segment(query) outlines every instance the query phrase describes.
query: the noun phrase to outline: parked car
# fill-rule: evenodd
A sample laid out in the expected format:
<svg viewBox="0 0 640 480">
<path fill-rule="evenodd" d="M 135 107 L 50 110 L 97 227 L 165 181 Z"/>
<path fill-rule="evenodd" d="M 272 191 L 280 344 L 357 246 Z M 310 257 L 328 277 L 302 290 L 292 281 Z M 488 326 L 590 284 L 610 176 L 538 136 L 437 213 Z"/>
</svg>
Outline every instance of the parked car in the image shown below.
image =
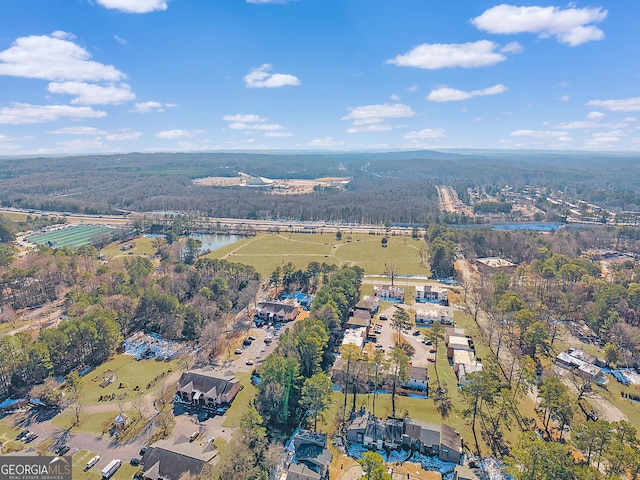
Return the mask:
<svg viewBox="0 0 640 480">
<path fill-rule="evenodd" d="M 134 458 L 131 458 L 130 463 L 132 466 L 136 466 L 140 465 L 140 458 L 136 457 L 132 457 Z"/>
<path fill-rule="evenodd" d="M 421 334 L 421 332 L 416 330 L 417 331 L 413 332 L 413 336 L 420 336 Z"/>
<path fill-rule="evenodd" d="M 387 321 L 388 319 L 389 318 L 385 315 L 380 315 L 379 318 L 381 321 Z"/>
<path fill-rule="evenodd" d="M 23 438 L 24 443 L 29 443 L 33 441 L 37 438 L 38 438 L 38 434 L 31 432 L 31 433 Z"/>
<path fill-rule="evenodd" d="M 436 349 L 434 348 L 432 348 L 428 351 L 431 353 L 436 353 Z"/>
<path fill-rule="evenodd" d="M 243 353 L 243 349 L 239 348 L 237 349 L 236 349 L 234 353 L 237 355 L 239 355 Z"/>
<path fill-rule="evenodd" d="M 247 360 L 246 362 L 246 366 L 247 365 L 251 366 L 254 365 L 254 361 L 252 360 Z"/>
<path fill-rule="evenodd" d="M 435 358 L 431 357 L 429 357 L 426 359 L 430 362 L 435 363 Z"/>
<path fill-rule="evenodd" d="M 244 346 L 250 346 L 252 344 L 252 340 L 251 340 L 248 338 L 244 340 L 243 343 Z"/>
<path fill-rule="evenodd" d="M 140 457 L 144 456 L 146 452 L 148 447 L 147 448 L 146 446 L 141 448 L 139 453 Z"/>
<path fill-rule="evenodd" d="M 65 455 L 70 449 L 70 447 L 66 445 L 63 446 L 63 447 L 59 449 L 58 455 L 61 456 Z"/>
<path fill-rule="evenodd" d="M 256 337 L 254 336 L 248 336 L 247 339 L 253 341 L 257 340 L 256 339 Z"/>
<path fill-rule="evenodd" d="M 25 430 L 23 431 L 17 435 L 16 440 L 20 440 L 22 439 L 31 433 L 29 430 Z"/>
</svg>

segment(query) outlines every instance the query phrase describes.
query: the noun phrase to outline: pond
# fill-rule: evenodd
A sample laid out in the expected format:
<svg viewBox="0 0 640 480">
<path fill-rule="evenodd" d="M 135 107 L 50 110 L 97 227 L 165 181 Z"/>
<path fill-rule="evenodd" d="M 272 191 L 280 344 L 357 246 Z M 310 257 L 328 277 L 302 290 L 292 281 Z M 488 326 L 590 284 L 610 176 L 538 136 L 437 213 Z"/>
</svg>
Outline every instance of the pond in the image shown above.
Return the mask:
<svg viewBox="0 0 640 480">
<path fill-rule="evenodd" d="M 238 235 L 209 234 L 195 234 L 190 237 L 199 240 L 202 244 L 201 249 L 201 253 L 208 251 L 213 251 L 232 244 L 237 242 L 245 237 Z"/>
</svg>

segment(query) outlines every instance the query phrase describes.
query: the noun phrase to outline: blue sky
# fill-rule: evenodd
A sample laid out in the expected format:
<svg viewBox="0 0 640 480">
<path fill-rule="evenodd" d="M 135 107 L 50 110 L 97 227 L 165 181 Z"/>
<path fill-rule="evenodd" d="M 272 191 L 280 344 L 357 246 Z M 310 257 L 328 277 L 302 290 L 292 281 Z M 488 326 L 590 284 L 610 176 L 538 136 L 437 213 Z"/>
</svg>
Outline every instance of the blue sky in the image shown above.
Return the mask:
<svg viewBox="0 0 640 480">
<path fill-rule="evenodd" d="M 437 1 L 411 0 L 4 0 L 0 20 L 0 155 L 128 152 L 133 151 L 270 150 L 330 150 L 452 148 L 603 150 L 640 151 L 640 63 L 636 45 L 640 45 L 640 2 L 632 0 L 560 3 L 544 1 L 491 2 L 482 0 Z"/>
</svg>

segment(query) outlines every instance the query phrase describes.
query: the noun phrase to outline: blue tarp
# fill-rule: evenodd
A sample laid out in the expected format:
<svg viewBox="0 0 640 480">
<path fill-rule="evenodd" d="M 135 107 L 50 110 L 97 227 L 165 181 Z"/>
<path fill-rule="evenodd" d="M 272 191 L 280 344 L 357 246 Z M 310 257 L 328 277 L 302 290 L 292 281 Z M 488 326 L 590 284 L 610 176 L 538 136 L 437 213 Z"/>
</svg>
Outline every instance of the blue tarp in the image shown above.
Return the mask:
<svg viewBox="0 0 640 480">
<path fill-rule="evenodd" d="M 302 308 L 306 310 L 310 310 L 313 299 L 313 295 L 307 294 L 303 292 L 297 291 L 293 293 L 284 293 L 281 295 L 280 300 L 291 299 L 295 299 L 299 303 Z"/>
<path fill-rule="evenodd" d="M 617 380 L 625 385 L 630 385 L 631 383 L 620 371 L 616 370 L 612 370 L 612 374 Z"/>
<path fill-rule="evenodd" d="M 27 399 L 7 399 L 1 402 L 0 403 L 0 409 L 9 407 L 15 404 L 25 401 Z"/>
</svg>

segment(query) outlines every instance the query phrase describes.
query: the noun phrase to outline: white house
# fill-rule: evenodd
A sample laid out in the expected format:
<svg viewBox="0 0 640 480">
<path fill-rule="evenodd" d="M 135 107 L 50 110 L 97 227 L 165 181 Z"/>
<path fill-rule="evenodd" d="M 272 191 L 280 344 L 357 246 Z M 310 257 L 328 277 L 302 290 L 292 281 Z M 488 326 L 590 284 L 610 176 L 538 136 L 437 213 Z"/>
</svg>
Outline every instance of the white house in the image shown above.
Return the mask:
<svg viewBox="0 0 640 480">
<path fill-rule="evenodd" d="M 404 302 L 404 288 L 395 286 L 385 285 L 374 285 L 373 290 L 374 296 L 382 300 L 390 301 L 395 302 Z"/>
<path fill-rule="evenodd" d="M 440 322 L 444 325 L 454 325 L 454 318 L 453 311 L 451 308 L 439 305 L 431 304 L 426 304 L 416 309 L 416 325 L 422 324 L 423 325 L 430 325 L 436 322 Z"/>
<path fill-rule="evenodd" d="M 434 285 L 419 285 L 415 287 L 415 298 L 416 302 L 422 303 L 427 302 L 438 302 L 447 306 L 448 302 L 448 289 Z"/>
<path fill-rule="evenodd" d="M 411 366 L 409 371 L 408 376 L 407 382 L 402 386 L 419 391 L 428 392 L 428 375 L 427 368 L 423 367 Z"/>
</svg>

